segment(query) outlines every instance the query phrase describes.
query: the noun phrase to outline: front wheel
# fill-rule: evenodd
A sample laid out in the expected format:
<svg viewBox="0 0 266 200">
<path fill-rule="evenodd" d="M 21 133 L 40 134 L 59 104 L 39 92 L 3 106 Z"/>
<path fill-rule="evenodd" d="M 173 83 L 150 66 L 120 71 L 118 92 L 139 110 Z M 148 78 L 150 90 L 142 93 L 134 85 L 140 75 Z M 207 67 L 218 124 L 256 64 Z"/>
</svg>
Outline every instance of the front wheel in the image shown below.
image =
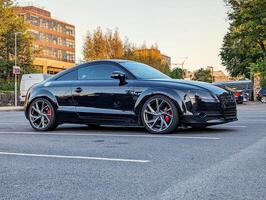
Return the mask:
<svg viewBox="0 0 266 200">
<path fill-rule="evenodd" d="M 179 122 L 179 117 L 178 113 L 177 108 L 173 101 L 167 97 L 160 95 L 150 97 L 143 106 L 141 113 L 141 116 L 142 122 L 145 127 L 150 133 L 165 134 L 173 132 L 178 126 Z"/>
<path fill-rule="evenodd" d="M 28 118 L 31 125 L 35 130 L 40 131 L 47 131 L 55 129 L 57 126 L 55 110 L 51 103 L 46 99 L 44 98 L 38 98 L 32 102 L 29 108 L 28 114 Z"/>
</svg>

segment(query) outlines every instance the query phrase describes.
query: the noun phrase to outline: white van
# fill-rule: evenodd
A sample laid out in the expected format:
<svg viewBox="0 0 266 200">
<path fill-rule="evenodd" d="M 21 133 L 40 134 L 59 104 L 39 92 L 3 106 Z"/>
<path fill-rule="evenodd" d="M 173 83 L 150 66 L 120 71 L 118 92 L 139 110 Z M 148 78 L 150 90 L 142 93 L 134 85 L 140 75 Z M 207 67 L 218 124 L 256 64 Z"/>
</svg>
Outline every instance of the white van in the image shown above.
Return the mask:
<svg viewBox="0 0 266 200">
<path fill-rule="evenodd" d="M 26 100 L 25 99 L 27 92 L 31 86 L 32 87 L 34 85 L 43 81 L 50 77 L 51 77 L 51 75 L 43 74 L 39 74 L 35 73 L 37 74 L 24 74 L 21 79 L 20 86 L 20 96 L 19 98 L 22 103 Z"/>
</svg>

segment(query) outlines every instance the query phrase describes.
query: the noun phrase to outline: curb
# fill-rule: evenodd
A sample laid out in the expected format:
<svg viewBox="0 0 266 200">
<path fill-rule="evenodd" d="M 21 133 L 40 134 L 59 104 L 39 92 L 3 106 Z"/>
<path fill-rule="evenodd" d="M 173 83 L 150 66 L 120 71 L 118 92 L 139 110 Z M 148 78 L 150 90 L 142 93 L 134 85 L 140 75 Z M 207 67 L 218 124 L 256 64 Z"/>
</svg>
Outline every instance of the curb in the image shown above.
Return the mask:
<svg viewBox="0 0 266 200">
<path fill-rule="evenodd" d="M 6 112 L 19 111 L 23 111 L 24 109 L 24 107 L 20 106 L 16 107 L 12 106 L 8 107 L 0 107 L 0 112 Z"/>
</svg>

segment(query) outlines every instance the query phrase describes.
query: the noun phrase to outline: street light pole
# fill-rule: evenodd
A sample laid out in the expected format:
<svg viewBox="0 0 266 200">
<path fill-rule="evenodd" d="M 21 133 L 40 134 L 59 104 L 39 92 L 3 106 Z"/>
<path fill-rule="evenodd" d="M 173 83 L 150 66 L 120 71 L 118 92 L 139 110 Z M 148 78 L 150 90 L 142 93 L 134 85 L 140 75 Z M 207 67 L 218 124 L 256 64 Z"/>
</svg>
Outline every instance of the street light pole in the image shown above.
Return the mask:
<svg viewBox="0 0 266 200">
<path fill-rule="evenodd" d="M 207 67 L 211 69 L 211 80 L 213 84 L 214 81 L 214 67 L 213 66 L 209 66 Z"/>
<path fill-rule="evenodd" d="M 17 35 L 23 33 L 21 32 L 15 32 L 15 66 L 17 66 Z M 17 106 L 17 95 L 18 97 L 17 92 L 17 75 L 15 72 L 15 106 Z"/>
</svg>

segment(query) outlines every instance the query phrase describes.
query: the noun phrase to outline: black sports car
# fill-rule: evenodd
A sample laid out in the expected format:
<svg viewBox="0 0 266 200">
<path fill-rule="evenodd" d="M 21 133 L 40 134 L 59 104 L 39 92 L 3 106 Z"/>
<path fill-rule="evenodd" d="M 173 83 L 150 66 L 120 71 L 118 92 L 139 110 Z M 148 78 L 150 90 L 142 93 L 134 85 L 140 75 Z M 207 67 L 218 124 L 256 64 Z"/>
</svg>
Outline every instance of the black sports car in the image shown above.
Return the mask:
<svg viewBox="0 0 266 200">
<path fill-rule="evenodd" d="M 86 63 L 64 71 L 31 88 L 28 92 L 25 103 L 25 114 L 32 127 L 38 131 L 45 131 L 55 129 L 59 124 L 66 123 L 72 123 L 92 125 L 96 126 L 101 125 L 133 125 L 144 126 L 150 133 L 170 133 L 180 126 L 203 127 L 225 123 L 237 120 L 237 116 L 236 103 L 233 94 L 223 89 L 204 82 L 177 80 L 172 79 L 159 71 L 145 64 L 131 61 L 121 60 L 103 60 Z"/>
</svg>

